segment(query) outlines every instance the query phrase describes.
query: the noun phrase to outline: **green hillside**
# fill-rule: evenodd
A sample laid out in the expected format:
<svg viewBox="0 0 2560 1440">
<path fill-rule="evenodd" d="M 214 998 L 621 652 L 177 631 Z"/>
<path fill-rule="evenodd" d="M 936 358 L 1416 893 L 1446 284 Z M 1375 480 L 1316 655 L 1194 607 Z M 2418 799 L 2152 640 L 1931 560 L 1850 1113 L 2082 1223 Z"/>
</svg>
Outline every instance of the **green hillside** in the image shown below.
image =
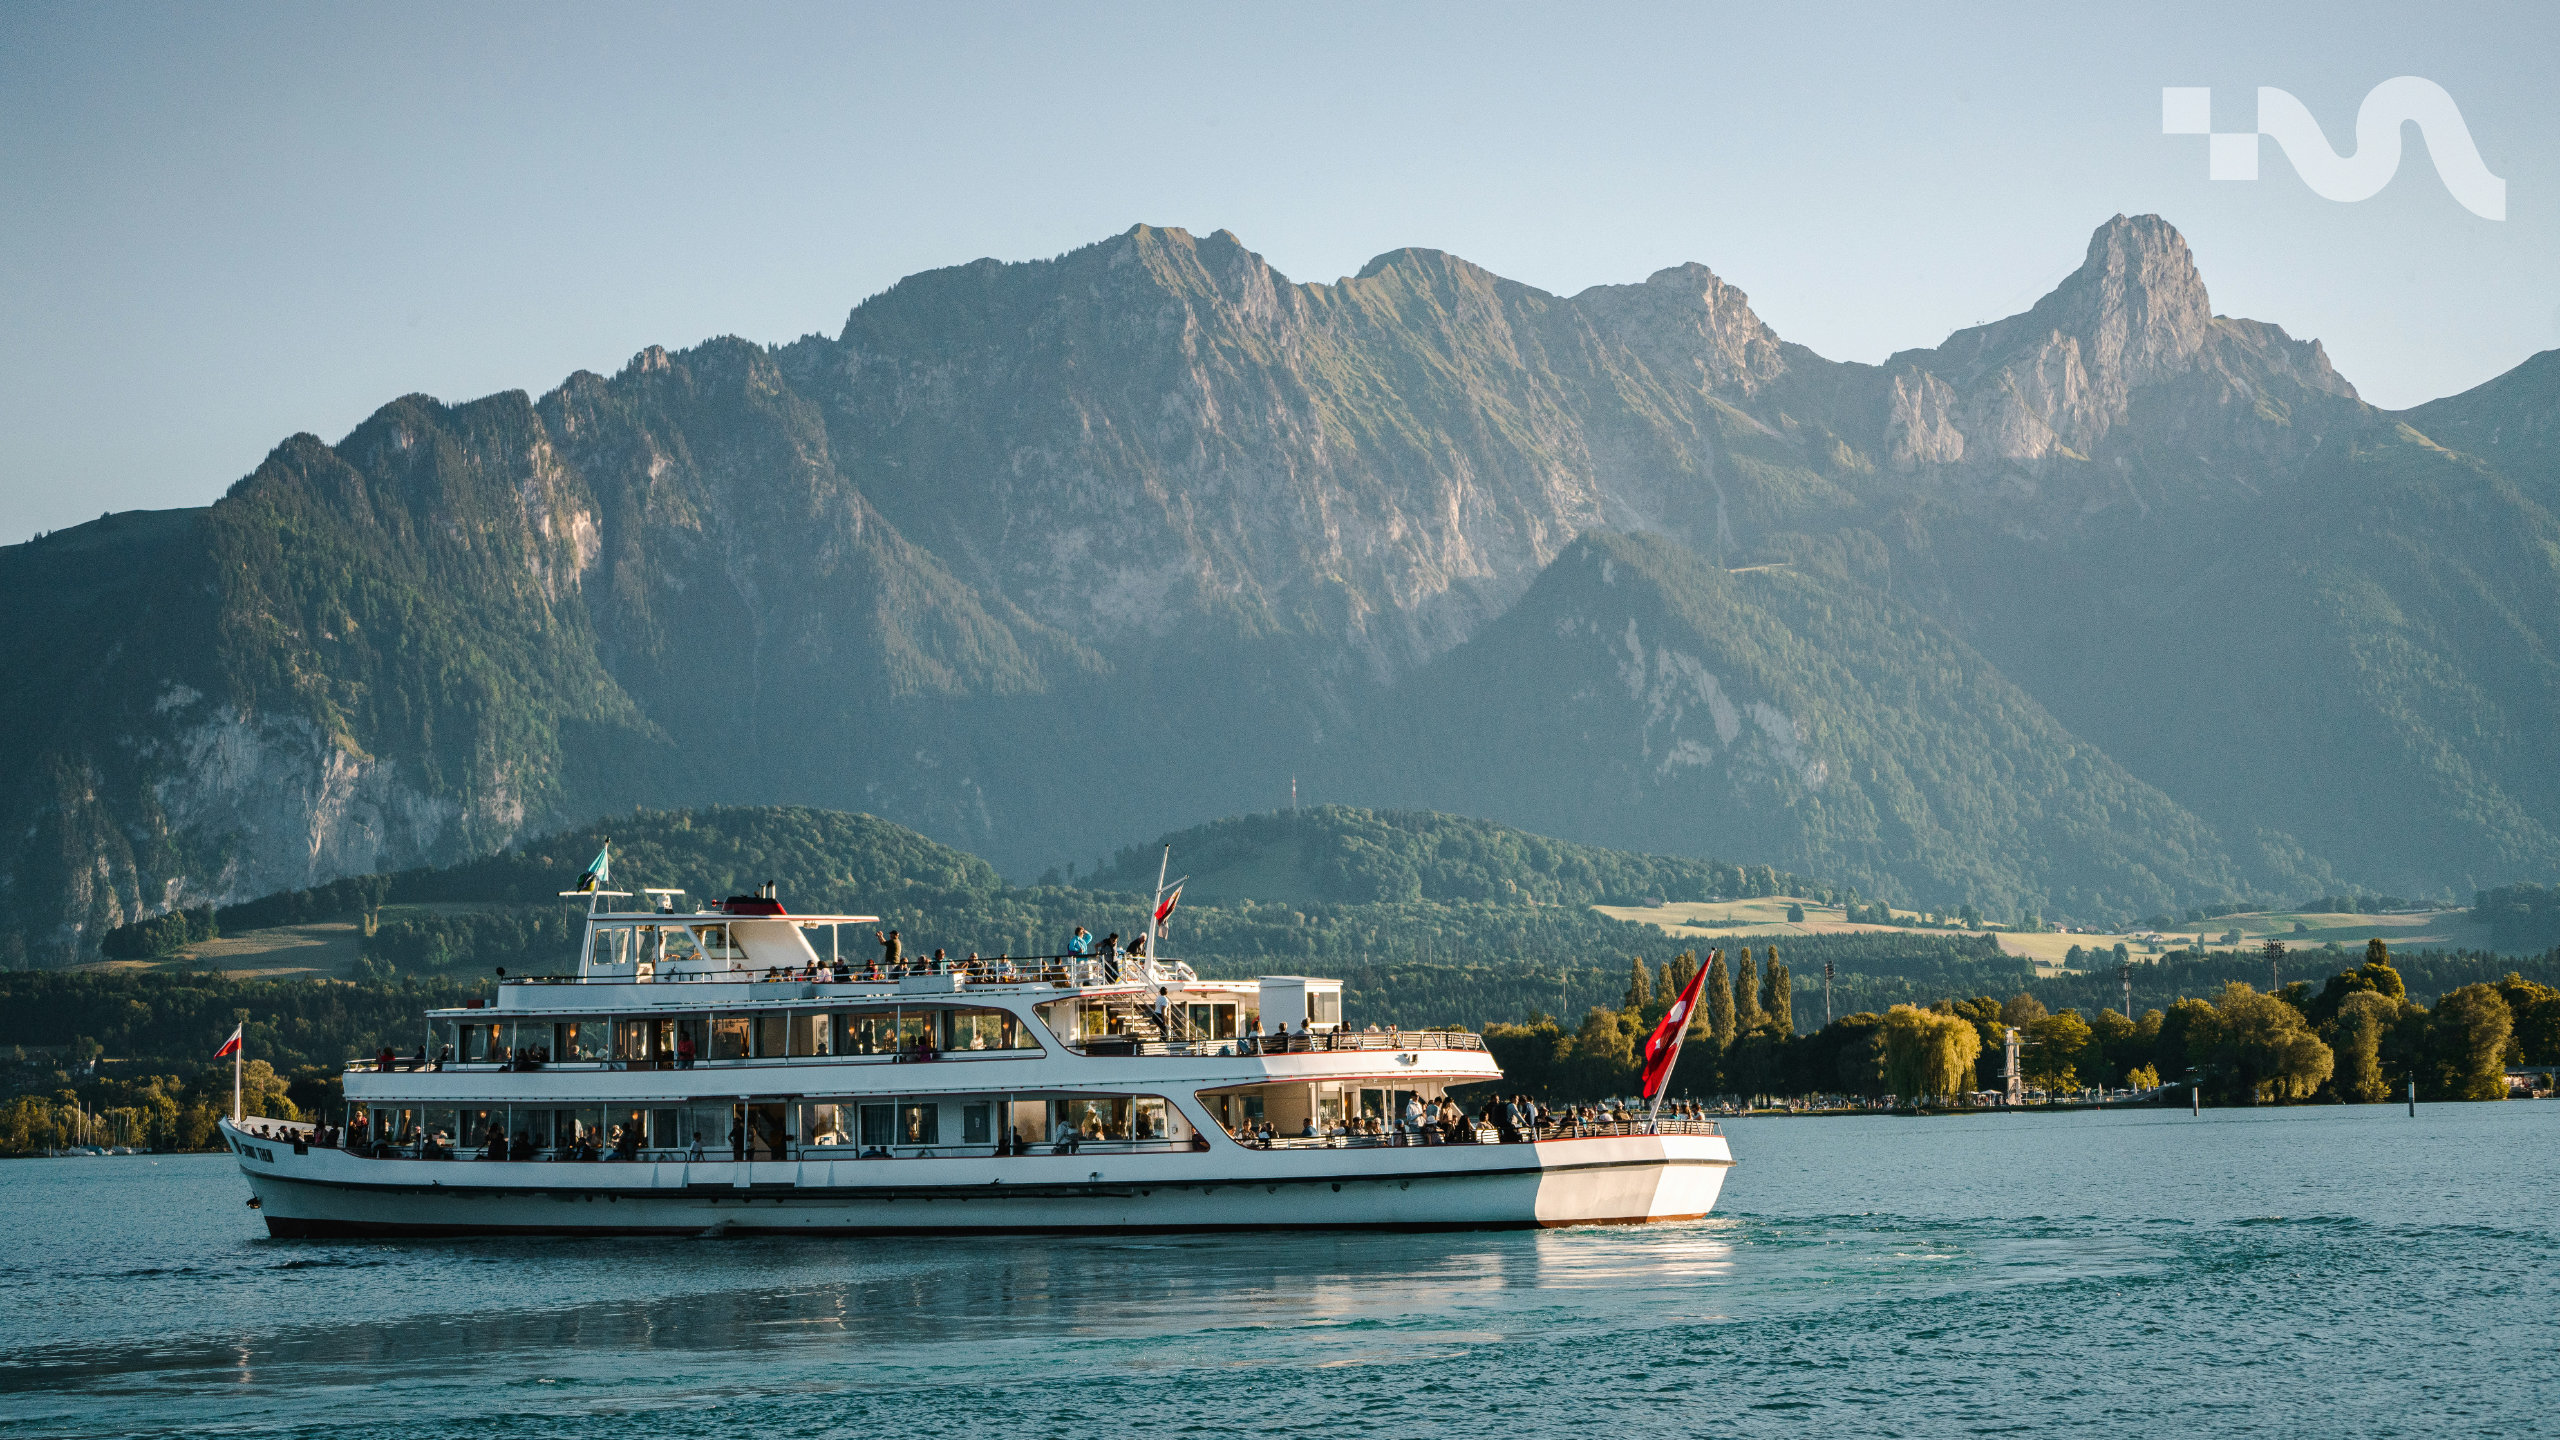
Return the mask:
<svg viewBox="0 0 2560 1440">
<path fill-rule="evenodd" d="M 1789 867 L 1906 903 L 1925 896 L 1944 909 L 1972 903 L 1988 915 L 2137 915 L 2213 898 L 2318 887 L 2305 873 L 2242 864 L 2208 825 L 2074 735 L 1956 636 L 1860 573 L 1861 547 L 1839 538 L 1796 543 L 1783 559 L 1731 572 L 1661 538 L 1599 533 L 1579 538 L 1512 611 L 1407 683 L 1374 720 L 1377 748 L 1400 763 L 1371 783 L 1427 804 L 1499 790 L 1501 819 L 1554 834 L 1615 836 L 1671 850 L 1712 814 L 1715 831 Z M 1512 690 L 1499 707 L 1477 697 Z"/>
<path fill-rule="evenodd" d="M 1163 836 L 1153 846 L 1124 849 L 1105 870 L 1082 878 L 1089 888 L 1152 891 L 1162 847 L 1171 846 L 1175 876 L 1189 876 L 1186 900 L 1339 903 L 1422 901 L 1573 906 L 1642 903 L 1646 898 L 1693 899 L 1774 894 L 1829 894 L 1827 886 L 1766 867 L 1642 854 L 1556 840 L 1495 823 L 1428 811 L 1380 811 L 1330 804 L 1216 821 Z"/>
</svg>

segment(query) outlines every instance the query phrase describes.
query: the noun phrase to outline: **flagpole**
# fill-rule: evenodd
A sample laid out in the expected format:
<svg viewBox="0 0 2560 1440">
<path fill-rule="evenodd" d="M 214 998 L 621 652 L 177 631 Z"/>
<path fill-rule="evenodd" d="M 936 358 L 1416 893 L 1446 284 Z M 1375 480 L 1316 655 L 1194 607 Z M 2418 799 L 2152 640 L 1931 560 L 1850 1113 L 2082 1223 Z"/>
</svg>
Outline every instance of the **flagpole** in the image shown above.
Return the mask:
<svg viewBox="0 0 2560 1440">
<path fill-rule="evenodd" d="M 235 1086 L 233 1122 L 236 1128 L 242 1123 L 244 1118 L 242 1077 L 245 1051 L 245 1043 L 235 1045 L 233 1052 L 235 1063 Z"/>
</svg>

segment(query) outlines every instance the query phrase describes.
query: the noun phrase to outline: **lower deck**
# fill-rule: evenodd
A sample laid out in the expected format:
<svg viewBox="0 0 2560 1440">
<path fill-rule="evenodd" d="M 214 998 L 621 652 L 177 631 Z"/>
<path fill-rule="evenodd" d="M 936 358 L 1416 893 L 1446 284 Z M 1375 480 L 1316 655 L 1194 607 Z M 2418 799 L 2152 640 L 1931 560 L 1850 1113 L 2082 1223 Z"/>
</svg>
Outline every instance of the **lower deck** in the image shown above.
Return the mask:
<svg viewBox="0 0 2560 1440">
<path fill-rule="evenodd" d="M 693 1234 L 707 1231 L 821 1234 L 1028 1231 L 1157 1231 L 1286 1228 L 1459 1228 L 1624 1223 L 1697 1218 L 1709 1212 L 1732 1159 L 1722 1136 L 1704 1133 L 1561 1133 L 1513 1143 L 1140 1147 L 1104 1152 L 1071 1145 L 1026 1153 L 899 1159 L 680 1160 L 589 1163 L 380 1159 L 308 1144 L 307 1132 L 254 1121 L 227 1133 L 272 1233 L 283 1236 L 538 1233 Z"/>
</svg>

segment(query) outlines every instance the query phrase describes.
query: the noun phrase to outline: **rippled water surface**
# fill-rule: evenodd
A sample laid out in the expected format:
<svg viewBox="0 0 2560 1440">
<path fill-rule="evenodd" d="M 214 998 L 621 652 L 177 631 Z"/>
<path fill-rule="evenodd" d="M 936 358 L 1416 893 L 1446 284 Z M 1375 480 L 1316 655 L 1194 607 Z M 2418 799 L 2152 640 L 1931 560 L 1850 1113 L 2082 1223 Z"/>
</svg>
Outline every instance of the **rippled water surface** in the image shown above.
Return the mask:
<svg viewBox="0 0 2560 1440">
<path fill-rule="evenodd" d="M 2560 1431 L 2560 1103 L 2389 1108 L 1742 1122 L 1731 1127 L 1738 1165 L 1713 1219 L 1669 1227 L 1462 1235 L 1339 1235 L 1091 1240 L 282 1242 L 265 1239 L 228 1157 L 7 1162 L 0 1167 L 0 1434 L 626 1435 L 1207 1433 L 1749 1435 L 2548 1435 Z"/>
</svg>

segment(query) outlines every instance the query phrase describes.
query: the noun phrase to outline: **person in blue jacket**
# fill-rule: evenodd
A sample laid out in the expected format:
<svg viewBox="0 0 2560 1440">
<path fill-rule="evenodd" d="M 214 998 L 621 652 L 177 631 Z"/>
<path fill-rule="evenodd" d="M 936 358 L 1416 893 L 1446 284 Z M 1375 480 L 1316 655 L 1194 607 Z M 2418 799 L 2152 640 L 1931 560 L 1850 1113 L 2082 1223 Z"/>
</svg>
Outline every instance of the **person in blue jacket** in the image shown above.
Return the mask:
<svg viewBox="0 0 2560 1440">
<path fill-rule="evenodd" d="M 1088 931 L 1080 925 L 1075 928 L 1068 945 L 1068 952 L 1072 955 L 1081 957 L 1091 954 L 1092 940 Z"/>
</svg>

